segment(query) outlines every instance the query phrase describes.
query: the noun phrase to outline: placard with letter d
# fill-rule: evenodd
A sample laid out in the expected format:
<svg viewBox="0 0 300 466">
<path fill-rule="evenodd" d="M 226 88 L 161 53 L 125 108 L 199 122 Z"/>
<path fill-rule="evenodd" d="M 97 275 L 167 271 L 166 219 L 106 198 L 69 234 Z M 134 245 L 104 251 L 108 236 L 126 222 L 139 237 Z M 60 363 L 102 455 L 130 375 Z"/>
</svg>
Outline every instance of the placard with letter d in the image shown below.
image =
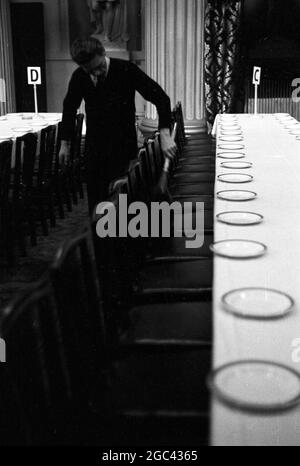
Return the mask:
<svg viewBox="0 0 300 466">
<path fill-rule="evenodd" d="M 38 114 L 38 107 L 37 94 L 37 90 L 36 86 L 42 84 L 41 72 L 41 68 L 39 67 L 27 67 L 27 73 L 28 83 L 29 85 L 33 85 L 34 89 L 34 97 L 35 109 L 35 113 Z"/>
</svg>

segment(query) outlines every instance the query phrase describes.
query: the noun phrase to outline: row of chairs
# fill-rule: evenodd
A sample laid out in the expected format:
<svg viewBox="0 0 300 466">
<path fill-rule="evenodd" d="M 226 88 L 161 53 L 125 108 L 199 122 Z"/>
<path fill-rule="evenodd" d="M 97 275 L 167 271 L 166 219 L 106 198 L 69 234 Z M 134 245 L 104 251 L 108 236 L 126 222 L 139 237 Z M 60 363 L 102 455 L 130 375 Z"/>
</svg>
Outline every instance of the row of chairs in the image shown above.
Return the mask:
<svg viewBox="0 0 300 466">
<path fill-rule="evenodd" d="M 58 162 L 58 154 L 60 143 L 60 125 L 51 125 L 42 129 L 39 138 L 37 133 L 29 133 L 16 139 L 15 143 L 9 141 L 0 143 L 0 254 L 9 265 L 14 265 L 18 251 L 26 256 L 26 249 L 27 237 L 29 237 L 31 245 L 37 245 L 37 225 L 39 225 L 43 235 L 49 235 L 49 226 L 55 226 L 57 216 L 64 218 L 66 208 L 71 212 L 73 203 L 77 203 L 78 194 L 83 197 L 80 162 L 80 152 L 83 115 L 78 115 L 76 121 L 76 129 L 71 147 L 72 165 L 64 172 L 60 170 Z"/>
<path fill-rule="evenodd" d="M 208 394 L 205 381 L 211 363 L 211 295 L 212 265 L 206 242 L 195 254 L 186 253 L 181 238 L 99 238 L 94 234 L 98 216 L 94 215 L 92 233 L 88 227 L 78 237 L 69 240 L 60 248 L 46 276 L 22 294 L 2 313 L 0 321 L 0 336 L 7 344 L 7 364 L 1 366 L 0 400 L 0 422 L 1 442 L 11 444 L 44 444 L 55 443 L 111 445 L 155 443 L 161 445 L 207 443 L 208 419 Z M 143 200 L 148 206 L 157 195 L 157 184 L 160 180 L 163 161 L 158 135 L 147 143 L 131 166 L 126 177 L 115 183 L 110 201 L 118 208 L 119 193 L 128 194 L 128 202 Z M 174 125 L 179 154 L 171 169 L 169 184 L 171 192 L 174 176 L 189 159 L 212 157 L 213 146 L 207 137 L 191 138 L 184 148 L 180 145 L 179 123 Z M 178 199 L 185 200 L 189 195 L 178 195 Z M 204 235 L 212 235 L 210 227 Z M 205 194 L 207 202 L 213 201 Z"/>
</svg>

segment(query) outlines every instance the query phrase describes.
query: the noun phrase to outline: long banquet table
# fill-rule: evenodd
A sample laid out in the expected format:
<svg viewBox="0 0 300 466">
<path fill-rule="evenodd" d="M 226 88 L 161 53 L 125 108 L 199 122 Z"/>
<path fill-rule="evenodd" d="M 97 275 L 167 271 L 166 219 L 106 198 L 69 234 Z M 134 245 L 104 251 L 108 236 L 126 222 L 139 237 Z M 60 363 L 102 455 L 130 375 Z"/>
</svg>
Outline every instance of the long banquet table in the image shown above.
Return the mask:
<svg viewBox="0 0 300 466">
<path fill-rule="evenodd" d="M 254 178 L 252 182 L 244 184 L 227 184 L 218 180 L 220 174 L 235 171 L 222 168 L 221 163 L 225 160 L 217 157 L 216 170 L 215 199 L 215 214 L 226 211 L 251 211 L 265 216 L 263 222 L 257 225 L 247 226 L 234 226 L 221 223 L 215 218 L 215 241 L 230 239 L 246 239 L 264 243 L 268 248 L 265 256 L 248 260 L 235 260 L 214 256 L 213 302 L 214 322 L 213 370 L 228 363 L 243 360 L 264 360 L 284 364 L 300 373 L 300 360 L 292 357 L 295 345 L 300 343 L 300 314 L 300 140 L 285 127 L 284 122 L 293 121 L 285 114 L 267 115 L 236 115 L 243 133 L 245 158 L 240 160 L 253 162 L 252 168 L 236 171 L 251 174 Z M 300 405 L 281 413 L 263 414 L 251 413 L 231 407 L 213 396 L 211 407 L 211 445 L 300 445 Z M 221 301 L 223 295 L 231 290 L 243 287 L 261 287 L 279 290 L 290 295 L 295 302 L 292 312 L 283 318 L 270 320 L 256 320 L 241 318 L 225 311 Z M 228 189 L 245 189 L 257 192 L 257 198 L 248 202 L 236 202 L 220 200 L 217 196 L 218 191 Z M 217 156 L 220 151 L 220 123 L 226 121 L 226 116 L 217 116 L 214 128 L 217 138 Z"/>
<path fill-rule="evenodd" d="M 41 130 L 50 125 L 57 124 L 61 119 L 61 113 L 40 113 L 37 115 L 33 113 L 9 113 L 0 117 L 0 142 L 7 140 L 13 140 L 12 167 L 14 167 L 15 157 L 15 149 L 16 145 L 15 142 L 17 137 L 21 137 L 29 132 L 36 132 L 38 136 L 37 153 L 39 153 L 40 138 Z"/>
</svg>

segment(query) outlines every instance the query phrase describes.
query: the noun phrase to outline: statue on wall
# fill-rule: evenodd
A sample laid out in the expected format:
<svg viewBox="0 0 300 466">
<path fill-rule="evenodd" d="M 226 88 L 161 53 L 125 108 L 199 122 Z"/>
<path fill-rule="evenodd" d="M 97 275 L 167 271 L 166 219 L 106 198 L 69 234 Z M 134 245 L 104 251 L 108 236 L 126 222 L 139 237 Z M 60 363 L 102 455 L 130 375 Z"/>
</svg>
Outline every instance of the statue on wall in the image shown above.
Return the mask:
<svg viewBox="0 0 300 466">
<path fill-rule="evenodd" d="M 91 23 L 95 25 L 95 29 L 93 36 L 99 39 L 103 43 L 106 48 L 115 48 L 117 47 L 126 48 L 126 43 L 129 39 L 127 31 L 127 0 L 87 0 L 90 12 Z"/>
</svg>

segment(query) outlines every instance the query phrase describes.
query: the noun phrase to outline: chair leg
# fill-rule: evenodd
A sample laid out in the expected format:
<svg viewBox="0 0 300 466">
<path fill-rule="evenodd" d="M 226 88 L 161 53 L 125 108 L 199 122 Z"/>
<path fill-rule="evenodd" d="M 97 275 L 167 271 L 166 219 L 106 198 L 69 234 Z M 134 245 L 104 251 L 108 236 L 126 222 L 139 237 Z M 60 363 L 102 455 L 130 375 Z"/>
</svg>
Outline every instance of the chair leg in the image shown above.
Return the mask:
<svg viewBox="0 0 300 466">
<path fill-rule="evenodd" d="M 80 199 L 84 199 L 84 193 L 82 180 L 80 178 L 79 185 L 79 193 Z"/>
<path fill-rule="evenodd" d="M 31 245 L 34 246 L 38 245 L 37 244 L 37 240 L 36 227 L 34 216 L 32 211 L 29 207 L 27 210 L 27 212 L 28 224 L 30 236 Z"/>
<path fill-rule="evenodd" d="M 5 252 L 5 256 L 9 267 L 10 266 L 11 267 L 15 265 L 16 259 L 14 246 L 15 244 L 15 230 L 13 227 L 11 215 L 8 211 L 6 216 L 7 220 L 5 232 L 4 236 Z"/>
<path fill-rule="evenodd" d="M 47 218 L 45 212 L 45 207 L 42 199 L 39 199 L 39 207 L 38 205 L 39 213 L 39 220 L 40 218 L 43 234 L 44 236 L 48 236 L 49 235 L 49 231 L 48 227 Z"/>
<path fill-rule="evenodd" d="M 56 225 L 55 207 L 54 206 L 53 194 L 51 190 L 48 196 L 48 207 L 50 223 L 51 227 L 55 227 Z"/>
<path fill-rule="evenodd" d="M 63 202 L 62 190 L 60 185 L 58 185 L 56 189 L 56 197 L 58 209 L 59 214 L 60 218 L 60 219 L 64 219 L 65 217 Z"/>
<path fill-rule="evenodd" d="M 71 183 L 72 199 L 74 204 L 77 205 L 78 205 L 78 200 L 77 195 L 76 184 L 73 177 L 72 178 Z"/>
<path fill-rule="evenodd" d="M 72 203 L 70 193 L 70 186 L 69 179 L 68 177 L 64 177 L 63 181 L 62 179 L 63 191 L 64 199 L 67 209 L 68 212 L 72 212 Z"/>
<path fill-rule="evenodd" d="M 15 225 L 16 231 L 17 231 L 18 245 L 22 256 L 27 256 L 27 253 L 25 235 L 24 226 L 21 219 L 19 217 L 17 220 L 17 225 Z"/>
</svg>

